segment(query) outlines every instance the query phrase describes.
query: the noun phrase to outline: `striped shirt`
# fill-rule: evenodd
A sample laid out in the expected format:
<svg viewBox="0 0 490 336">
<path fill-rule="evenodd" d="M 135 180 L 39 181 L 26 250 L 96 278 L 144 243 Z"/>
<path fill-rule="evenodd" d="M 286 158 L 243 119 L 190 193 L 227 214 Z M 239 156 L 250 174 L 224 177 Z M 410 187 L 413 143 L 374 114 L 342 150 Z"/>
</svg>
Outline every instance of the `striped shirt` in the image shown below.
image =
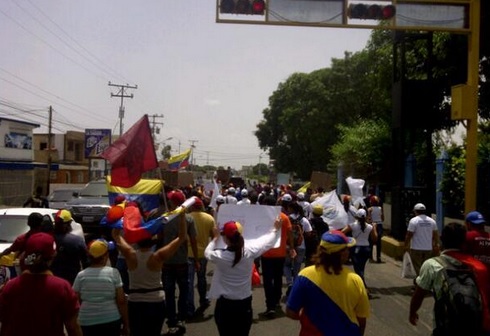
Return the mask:
<svg viewBox="0 0 490 336">
<path fill-rule="evenodd" d="M 115 321 L 121 318 L 119 312 L 116 302 L 116 288 L 122 287 L 122 282 L 120 274 L 118 270 L 108 266 L 103 267 L 90 267 L 79 272 L 73 285 L 73 289 L 79 294 L 82 302 L 79 314 L 80 325 L 87 326 L 101 324 Z"/>
</svg>

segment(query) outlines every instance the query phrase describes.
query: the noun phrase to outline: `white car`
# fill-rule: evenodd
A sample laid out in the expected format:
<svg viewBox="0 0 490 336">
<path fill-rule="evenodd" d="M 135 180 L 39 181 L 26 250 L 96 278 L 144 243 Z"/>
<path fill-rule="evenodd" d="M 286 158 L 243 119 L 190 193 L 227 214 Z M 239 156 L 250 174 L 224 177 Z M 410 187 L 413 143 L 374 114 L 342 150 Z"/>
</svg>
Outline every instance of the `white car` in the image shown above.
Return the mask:
<svg viewBox="0 0 490 336">
<path fill-rule="evenodd" d="M 3 251 L 10 246 L 19 235 L 26 233 L 29 229 L 27 222 L 28 216 L 32 213 L 37 212 L 44 216 L 45 215 L 49 215 L 53 221 L 56 214 L 59 210 L 46 208 L 5 208 L 0 210 L 0 252 Z M 84 233 L 82 227 L 79 223 L 72 221 L 71 225 L 72 227 L 72 233 L 81 237 L 84 238 Z"/>
</svg>

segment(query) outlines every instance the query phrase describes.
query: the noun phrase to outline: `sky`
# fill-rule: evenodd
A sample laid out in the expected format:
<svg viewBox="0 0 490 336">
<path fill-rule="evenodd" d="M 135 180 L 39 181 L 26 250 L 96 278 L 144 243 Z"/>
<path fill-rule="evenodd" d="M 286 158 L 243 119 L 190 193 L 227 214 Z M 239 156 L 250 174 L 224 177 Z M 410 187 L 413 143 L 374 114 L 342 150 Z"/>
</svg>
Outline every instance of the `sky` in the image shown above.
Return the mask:
<svg viewBox="0 0 490 336">
<path fill-rule="evenodd" d="M 124 92 L 134 97 L 124 99 L 125 112 L 123 122 L 124 132 L 147 113 L 161 131 L 156 136 L 156 143 L 170 145 L 175 155 L 194 144 L 193 159 L 197 165 L 207 164 L 238 169 L 242 166 L 268 162 L 268 156 L 259 147 L 254 133 L 256 126 L 263 118 L 262 112 L 268 105 L 268 100 L 280 83 L 296 72 L 306 73 L 330 66 L 332 58 L 342 58 L 346 51 L 355 52 L 365 47 L 371 33 L 370 29 L 356 29 L 254 25 L 216 23 L 216 0 L 147 0 L 143 1 L 113 0 L 1 0 L 0 5 L 0 40 L 3 48 L 0 54 L 0 117 L 33 122 L 41 125 L 33 133 L 48 133 L 48 107 L 53 106 L 53 133 L 63 133 L 69 130 L 83 131 L 88 128 L 107 128 L 119 135 L 119 107 L 122 99 L 110 95 L 120 93 L 118 87 L 110 87 L 108 83 L 137 86 Z"/>
</svg>

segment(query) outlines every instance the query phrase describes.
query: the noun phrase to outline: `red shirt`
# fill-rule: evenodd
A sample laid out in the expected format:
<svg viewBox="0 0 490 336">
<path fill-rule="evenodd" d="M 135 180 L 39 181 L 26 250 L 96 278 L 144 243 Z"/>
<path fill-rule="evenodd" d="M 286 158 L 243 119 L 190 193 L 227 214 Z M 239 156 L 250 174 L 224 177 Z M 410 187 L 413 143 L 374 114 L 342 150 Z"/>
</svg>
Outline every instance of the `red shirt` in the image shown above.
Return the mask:
<svg viewBox="0 0 490 336">
<path fill-rule="evenodd" d="M 0 294 L 0 319 L 1 325 L 0 336 L 8 336 L 12 335 L 21 336 L 64 336 L 64 323 L 72 318 L 78 313 L 80 307 L 78 299 L 70 284 L 65 280 L 49 274 L 32 274 L 24 271 L 24 273 L 8 282 Z"/>
<path fill-rule="evenodd" d="M 488 270 L 486 265 L 474 258 L 470 255 L 459 251 L 452 250 L 444 252 L 444 254 L 448 255 L 460 261 L 472 269 L 473 269 L 475 275 L 475 279 L 481 295 L 483 308 L 483 323 L 485 331 L 490 331 L 490 306 L 489 308 L 490 300 L 490 274 Z"/>
<path fill-rule="evenodd" d="M 466 233 L 466 242 L 464 250 L 475 257 L 475 259 L 479 260 L 486 265 L 490 272 L 490 236 L 489 232 L 472 230 Z"/>
</svg>

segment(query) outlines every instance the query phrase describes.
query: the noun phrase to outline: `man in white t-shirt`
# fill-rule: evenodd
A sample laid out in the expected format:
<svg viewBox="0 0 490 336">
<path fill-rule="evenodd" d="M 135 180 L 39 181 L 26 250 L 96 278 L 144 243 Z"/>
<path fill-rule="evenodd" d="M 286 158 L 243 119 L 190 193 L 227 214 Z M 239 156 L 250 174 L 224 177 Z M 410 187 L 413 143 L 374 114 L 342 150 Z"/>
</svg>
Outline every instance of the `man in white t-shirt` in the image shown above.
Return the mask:
<svg viewBox="0 0 490 336">
<path fill-rule="evenodd" d="M 411 259 L 417 275 L 419 274 L 420 268 L 423 262 L 435 255 L 439 255 L 439 240 L 436 222 L 430 217 L 426 215 L 426 209 L 425 205 L 421 203 L 417 203 L 414 207 L 413 212 L 414 210 L 415 216 L 409 222 L 405 239 L 405 250 L 409 251 Z"/>
</svg>

